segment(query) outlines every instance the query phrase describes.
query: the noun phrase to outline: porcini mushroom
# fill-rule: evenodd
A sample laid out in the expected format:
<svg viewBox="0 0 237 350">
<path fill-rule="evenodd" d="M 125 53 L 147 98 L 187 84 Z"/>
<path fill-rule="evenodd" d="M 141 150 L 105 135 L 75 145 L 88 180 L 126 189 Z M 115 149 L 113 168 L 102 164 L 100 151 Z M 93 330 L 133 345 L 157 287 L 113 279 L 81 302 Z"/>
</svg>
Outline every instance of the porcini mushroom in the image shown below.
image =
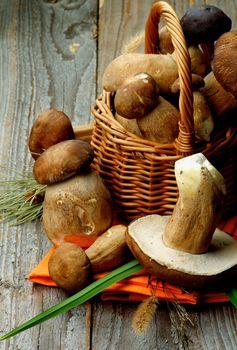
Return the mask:
<svg viewBox="0 0 237 350">
<path fill-rule="evenodd" d="M 209 141 L 211 133 L 214 127 L 214 122 L 213 117 L 204 94 L 199 90 L 205 83 L 203 78 L 196 74 L 192 74 L 193 99 L 193 109 L 194 129 L 196 138 L 203 141 Z M 171 90 L 174 94 L 175 93 L 179 92 L 180 88 L 180 83 L 179 78 L 172 84 Z"/>
<path fill-rule="evenodd" d="M 62 182 L 47 186 L 45 193 L 42 218 L 44 229 L 50 241 L 56 246 L 63 242 L 66 236 L 98 236 L 111 226 L 112 218 L 112 201 L 111 196 L 108 190 L 105 186 L 100 176 L 95 172 L 90 171 L 82 173 Z"/>
<path fill-rule="evenodd" d="M 158 104 L 156 108 L 155 108 L 149 113 L 143 117 L 137 118 L 137 123 L 143 137 L 148 140 L 153 141 L 164 144 L 167 143 L 172 143 L 178 135 L 179 130 L 178 125 L 180 114 L 178 110 L 172 104 L 162 97 L 160 96 L 158 100 Z"/>
<path fill-rule="evenodd" d="M 86 249 L 85 253 L 86 253 L 89 259 L 94 273 L 109 270 L 123 262 L 128 256 L 128 251 L 126 241 L 126 232 L 127 226 L 120 224 L 111 227 L 98 237 L 95 241 L 90 247 Z"/>
<path fill-rule="evenodd" d="M 107 91 L 113 92 L 117 91 L 124 81 L 124 80 L 141 72 L 147 73 L 153 77 L 159 87 L 160 93 L 169 93 L 171 85 L 178 76 L 178 72 L 176 63 L 173 57 L 169 54 L 165 55 L 142 54 L 138 53 L 127 54 L 121 55 L 116 58 L 107 66 L 105 70 L 102 78 L 102 82 L 103 88 Z"/>
<path fill-rule="evenodd" d="M 204 79 L 205 83 L 204 87 L 199 90 L 204 94 L 204 95 L 211 110 L 214 118 L 219 119 L 225 119 L 229 113 L 237 109 L 237 100 L 230 92 L 226 91 L 222 85 L 218 82 L 214 75 L 212 70 Z"/>
<path fill-rule="evenodd" d="M 232 32 L 225 33 L 215 42 L 214 55 L 212 66 L 213 72 L 217 80 L 225 90 L 229 92 L 237 99 L 237 83 L 236 79 L 237 69 L 237 31 Z"/>
<path fill-rule="evenodd" d="M 128 78 L 127 78 L 117 90 L 115 95 L 114 104 L 117 113 L 121 116 L 128 119 L 132 119 L 139 118 L 149 113 L 153 109 L 155 108 L 158 103 L 159 92 L 159 88 L 152 76 L 146 73 L 140 73 Z"/>
<path fill-rule="evenodd" d="M 28 146 L 33 158 L 37 159 L 39 155 L 51 146 L 65 140 L 74 139 L 75 137 L 71 122 L 68 116 L 64 112 L 55 110 L 56 109 L 50 109 L 40 114 L 34 122 L 32 127 L 30 133 L 28 141 Z"/>
<path fill-rule="evenodd" d="M 92 279 L 92 270 L 91 266 L 90 261 L 83 249 L 79 246 L 75 244 L 67 242 L 63 242 L 60 246 L 59 245 L 50 257 L 48 264 L 49 275 L 56 284 L 68 292 L 72 293 L 76 293 L 90 283 Z"/>
<path fill-rule="evenodd" d="M 39 183 L 49 185 L 58 182 L 63 181 L 77 174 L 84 169 L 88 168 L 92 161 L 94 156 L 94 153 L 92 148 L 88 142 L 80 140 L 66 140 L 68 141 L 63 141 L 54 145 L 49 148 L 43 153 L 37 159 L 34 164 L 33 170 L 35 178 Z"/>
<path fill-rule="evenodd" d="M 217 38 L 222 34 L 230 30 L 232 25 L 232 21 L 222 10 L 215 6 L 211 5 L 204 5 L 200 6 L 194 6 L 188 9 L 184 15 L 180 20 L 187 44 L 188 46 L 200 44 L 204 51 L 206 55 L 209 62 L 210 63 L 212 59 L 214 43 Z"/>
<path fill-rule="evenodd" d="M 225 233 L 216 228 L 218 222 L 220 218 L 225 190 L 223 177 L 208 161 L 201 153 L 178 160 L 175 165 L 175 172 L 180 195 L 172 216 L 148 215 L 135 220 L 129 224 L 127 232 L 127 243 L 136 258 L 140 261 L 143 266 L 160 278 L 180 286 L 193 288 L 197 289 L 215 287 L 220 283 L 230 283 L 232 277 L 237 275 L 237 242 Z"/>
</svg>

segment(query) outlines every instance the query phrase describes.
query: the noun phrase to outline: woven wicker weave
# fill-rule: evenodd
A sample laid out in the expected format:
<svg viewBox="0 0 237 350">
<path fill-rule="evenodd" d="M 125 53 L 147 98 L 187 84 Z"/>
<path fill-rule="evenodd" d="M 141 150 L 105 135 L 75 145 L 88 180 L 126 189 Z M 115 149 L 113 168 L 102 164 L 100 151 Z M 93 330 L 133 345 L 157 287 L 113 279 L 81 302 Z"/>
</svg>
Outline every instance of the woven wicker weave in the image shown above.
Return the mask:
<svg viewBox="0 0 237 350">
<path fill-rule="evenodd" d="M 95 152 L 94 169 L 100 173 L 113 195 L 115 202 L 119 207 L 124 216 L 130 220 L 147 214 L 158 213 L 163 215 L 171 213 L 177 200 L 178 192 L 174 172 L 174 162 L 182 157 L 201 151 L 222 174 L 226 181 L 227 189 L 226 212 L 237 203 L 236 186 L 236 167 L 235 156 L 237 140 L 237 127 L 230 126 L 215 130 L 212 134 L 212 140 L 207 144 L 197 143 L 194 139 L 192 107 L 193 100 L 191 84 L 190 58 L 180 23 L 173 9 L 165 2 L 159 2 L 154 5 L 156 9 L 156 14 L 152 21 L 159 23 L 160 16 L 164 17 L 168 29 L 171 35 L 175 51 L 181 87 L 179 100 L 180 120 L 178 137 L 173 144 L 160 144 L 139 138 L 126 130 L 114 119 L 113 100 L 112 94 L 104 92 L 91 109 L 95 119 L 92 136 L 92 142 Z M 146 40 L 150 40 L 146 32 Z"/>
</svg>

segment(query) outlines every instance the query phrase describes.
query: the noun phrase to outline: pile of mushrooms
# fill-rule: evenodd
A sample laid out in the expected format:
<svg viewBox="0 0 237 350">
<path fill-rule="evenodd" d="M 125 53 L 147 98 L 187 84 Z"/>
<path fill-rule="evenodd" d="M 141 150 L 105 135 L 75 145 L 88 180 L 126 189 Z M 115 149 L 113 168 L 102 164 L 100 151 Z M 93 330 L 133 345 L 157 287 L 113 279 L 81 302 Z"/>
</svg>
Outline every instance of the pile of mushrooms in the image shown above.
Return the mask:
<svg viewBox="0 0 237 350">
<path fill-rule="evenodd" d="M 158 44 L 145 54 L 135 53 L 123 54 L 113 60 L 107 67 L 104 72 L 102 81 L 103 89 L 115 94 L 115 119 L 128 131 L 140 137 L 163 144 L 173 142 L 177 136 L 178 131 L 179 109 L 178 105 L 179 89 L 177 81 L 178 75 L 175 54 L 171 38 L 165 25 L 160 31 Z M 191 60 L 191 71 L 194 78 L 193 88 L 194 92 L 194 130 L 197 141 L 208 142 L 215 125 L 223 122 L 227 123 L 232 112 L 237 110 L 237 102 L 235 88 L 236 84 L 233 80 L 235 76 L 235 65 L 234 50 L 237 37 L 236 32 L 231 32 L 231 19 L 219 8 L 209 5 L 191 7 L 180 20 L 186 40 Z M 227 68 L 229 74 L 225 73 Z"/>
<path fill-rule="evenodd" d="M 53 109 L 45 112 L 38 116 L 31 129 L 28 145 L 34 159 L 33 171 L 35 179 L 41 184 L 46 185 L 43 207 L 43 215 L 42 220 L 45 233 L 56 249 L 49 261 L 49 272 L 51 277 L 58 285 L 71 293 L 79 290 L 90 282 L 94 272 L 102 271 L 121 263 L 126 257 L 125 225 L 118 225 L 112 226 L 112 199 L 99 174 L 91 170 L 90 165 L 94 156 L 93 150 L 87 141 L 76 139 L 70 120 L 64 113 Z M 78 237 L 91 237 L 95 242 L 85 251 L 78 245 L 72 242 L 76 241 Z"/>
<path fill-rule="evenodd" d="M 219 222 L 225 197 L 225 189 L 224 178 L 210 163 L 203 154 L 199 153 L 176 161 L 175 166 L 175 174 L 179 192 L 179 198 L 171 216 L 148 215 L 135 220 L 129 224 L 127 232 L 127 243 L 130 249 L 143 266 L 151 272 L 156 274 L 159 278 L 179 286 L 195 289 L 226 287 L 232 282 L 237 273 L 237 241 L 225 233 L 216 228 Z"/>
</svg>

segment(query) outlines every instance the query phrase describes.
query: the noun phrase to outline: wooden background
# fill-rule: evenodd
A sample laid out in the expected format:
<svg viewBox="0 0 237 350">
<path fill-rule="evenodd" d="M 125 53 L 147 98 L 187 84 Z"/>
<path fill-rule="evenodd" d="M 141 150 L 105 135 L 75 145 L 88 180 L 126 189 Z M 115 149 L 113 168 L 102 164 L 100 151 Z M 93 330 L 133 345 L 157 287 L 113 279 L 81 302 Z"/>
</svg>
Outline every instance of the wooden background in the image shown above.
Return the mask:
<svg viewBox="0 0 237 350">
<path fill-rule="evenodd" d="M 143 29 L 152 0 L 32 0 L 0 0 L 0 164 L 7 167 L 7 173 L 12 174 L 14 166 L 22 173 L 31 169 L 33 163 L 27 148 L 27 138 L 34 119 L 40 112 L 52 107 L 62 110 L 71 118 L 74 126 L 87 123 L 91 120 L 90 107 L 101 90 L 101 74 L 108 63 L 121 52 L 123 45 L 135 34 Z M 224 305 L 205 305 L 186 308 L 195 326 L 187 325 L 185 343 L 179 341 L 177 331 L 171 321 L 173 311 L 168 309 L 165 303 L 161 305 L 147 333 L 139 337 L 131 329 L 131 317 L 136 308 L 135 304 L 113 302 L 88 302 L 87 304 L 76 308 L 67 313 L 50 320 L 0 344 L 0 350 L 45 350 L 72 349 L 115 350 L 140 349 L 144 350 L 167 349 L 237 349 L 237 311 L 228 303 Z M 65 298 L 66 294 L 62 290 L 35 285 L 27 281 L 26 276 L 41 259 L 51 246 L 43 232 L 40 221 L 13 228 L 6 223 L 0 225 L 0 335 Z M 232 18 L 234 28 L 237 28 L 237 0 L 215 1 L 210 0 L 209 3 L 220 7 Z M 180 18 L 193 1 L 169 1 Z"/>
</svg>

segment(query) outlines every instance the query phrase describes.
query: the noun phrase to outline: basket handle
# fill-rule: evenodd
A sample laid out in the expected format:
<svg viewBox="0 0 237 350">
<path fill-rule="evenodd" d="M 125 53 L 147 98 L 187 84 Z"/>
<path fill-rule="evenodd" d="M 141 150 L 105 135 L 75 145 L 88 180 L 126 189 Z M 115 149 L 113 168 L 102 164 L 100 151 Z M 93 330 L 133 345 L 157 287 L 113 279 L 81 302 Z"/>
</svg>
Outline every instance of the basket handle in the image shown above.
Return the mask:
<svg viewBox="0 0 237 350">
<path fill-rule="evenodd" d="M 185 156 L 189 155 L 193 153 L 194 136 L 193 113 L 193 95 L 192 90 L 191 67 L 191 62 L 185 39 L 179 19 L 171 6 L 167 3 L 163 1 L 159 1 L 152 6 L 146 22 L 145 31 L 145 53 L 152 53 L 154 54 L 159 53 L 158 48 L 159 35 L 158 26 L 161 15 L 163 16 L 166 21 L 166 25 L 171 37 L 175 52 L 180 82 L 180 88 L 179 107 L 180 113 L 179 130 L 179 134 L 175 142 L 175 146 L 178 154 Z"/>
</svg>

